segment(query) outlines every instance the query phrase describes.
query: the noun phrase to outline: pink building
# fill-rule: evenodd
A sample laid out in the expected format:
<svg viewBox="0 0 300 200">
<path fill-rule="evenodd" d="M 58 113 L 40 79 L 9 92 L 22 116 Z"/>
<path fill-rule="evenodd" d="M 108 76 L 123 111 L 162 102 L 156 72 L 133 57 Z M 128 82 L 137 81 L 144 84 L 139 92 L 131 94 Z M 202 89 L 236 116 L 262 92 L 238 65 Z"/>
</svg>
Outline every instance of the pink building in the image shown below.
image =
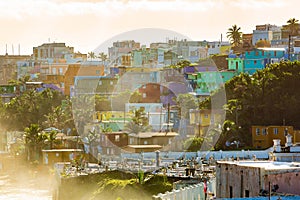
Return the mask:
<svg viewBox="0 0 300 200">
<path fill-rule="evenodd" d="M 233 198 L 254 197 L 258 196 L 263 192 L 268 193 L 269 189 L 269 183 L 271 186 L 271 188 L 276 189 L 276 193 L 286 193 L 291 194 L 300 195 L 300 184 L 298 184 L 299 180 L 300 168 L 300 163 L 290 162 L 257 161 L 249 161 L 218 161 L 216 169 L 216 188 L 217 198 Z"/>
</svg>

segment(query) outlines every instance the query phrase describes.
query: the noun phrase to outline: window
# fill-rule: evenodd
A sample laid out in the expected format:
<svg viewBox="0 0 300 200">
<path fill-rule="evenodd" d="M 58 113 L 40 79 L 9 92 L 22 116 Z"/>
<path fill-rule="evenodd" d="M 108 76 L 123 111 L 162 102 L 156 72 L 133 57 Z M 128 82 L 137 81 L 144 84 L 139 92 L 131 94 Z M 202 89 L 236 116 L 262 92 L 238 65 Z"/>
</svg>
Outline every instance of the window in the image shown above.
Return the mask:
<svg viewBox="0 0 300 200">
<path fill-rule="evenodd" d="M 134 138 L 130 138 L 129 140 L 129 144 L 133 144 L 134 142 Z"/>
<path fill-rule="evenodd" d="M 205 118 L 207 119 L 208 118 L 208 114 L 205 114 L 204 117 Z"/>
<path fill-rule="evenodd" d="M 260 135 L 260 129 L 258 128 L 256 128 L 256 135 Z"/>
<path fill-rule="evenodd" d="M 52 68 L 52 74 L 56 74 L 56 68 Z"/>
<path fill-rule="evenodd" d="M 61 68 L 59 68 L 59 74 L 62 75 L 63 73 L 63 69 Z"/>
<path fill-rule="evenodd" d="M 277 52 L 275 50 L 274 52 L 274 56 L 276 57 L 277 56 Z"/>
<path fill-rule="evenodd" d="M 142 97 L 145 98 L 146 98 L 146 93 L 143 93 Z"/>
<path fill-rule="evenodd" d="M 262 135 L 267 135 L 267 130 L 268 129 L 264 128 L 262 130 Z"/>
<path fill-rule="evenodd" d="M 257 52 L 256 50 L 255 55 L 258 56 L 259 54 L 258 50 Z"/>
<path fill-rule="evenodd" d="M 100 70 L 96 70 L 96 74 L 100 74 Z"/>
<path fill-rule="evenodd" d="M 115 141 L 118 142 L 120 141 L 120 135 L 115 135 Z"/>
<path fill-rule="evenodd" d="M 100 79 L 98 85 L 102 85 L 102 81 Z"/>
<path fill-rule="evenodd" d="M 273 131 L 274 135 L 278 135 L 278 128 L 273 128 Z"/>
<path fill-rule="evenodd" d="M 110 81 L 110 85 L 113 85 L 113 81 Z"/>
<path fill-rule="evenodd" d="M 144 145 L 147 145 L 148 143 L 148 141 L 144 141 Z"/>
<path fill-rule="evenodd" d="M 255 59 L 254 62 L 255 66 L 257 63 L 257 61 Z"/>
</svg>

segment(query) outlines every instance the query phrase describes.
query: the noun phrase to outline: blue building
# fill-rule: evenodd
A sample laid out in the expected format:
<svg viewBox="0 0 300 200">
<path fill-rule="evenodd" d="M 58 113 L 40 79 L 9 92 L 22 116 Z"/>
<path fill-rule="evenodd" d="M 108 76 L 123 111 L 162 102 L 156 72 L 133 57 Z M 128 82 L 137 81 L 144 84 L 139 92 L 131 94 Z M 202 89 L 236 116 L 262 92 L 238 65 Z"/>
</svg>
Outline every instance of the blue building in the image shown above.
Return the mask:
<svg viewBox="0 0 300 200">
<path fill-rule="evenodd" d="M 285 54 L 286 50 L 283 48 L 258 48 L 250 51 L 245 52 L 244 61 L 244 72 L 252 75 L 255 71 L 263 69 L 269 64 L 279 62 L 285 58 Z"/>
</svg>

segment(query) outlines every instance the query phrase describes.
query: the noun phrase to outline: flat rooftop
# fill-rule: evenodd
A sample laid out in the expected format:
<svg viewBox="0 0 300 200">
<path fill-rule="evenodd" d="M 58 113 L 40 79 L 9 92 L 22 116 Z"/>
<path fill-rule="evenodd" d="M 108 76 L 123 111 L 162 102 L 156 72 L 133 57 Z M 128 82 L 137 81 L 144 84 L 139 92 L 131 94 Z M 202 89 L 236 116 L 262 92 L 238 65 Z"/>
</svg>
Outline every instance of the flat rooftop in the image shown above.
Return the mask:
<svg viewBox="0 0 300 200">
<path fill-rule="evenodd" d="M 298 162 L 284 162 L 266 161 L 218 161 L 218 163 L 222 164 L 222 163 L 226 164 L 230 164 L 239 166 L 252 167 L 263 168 L 266 170 L 275 170 L 292 169 L 296 169 L 300 171 L 300 163 Z"/>
</svg>

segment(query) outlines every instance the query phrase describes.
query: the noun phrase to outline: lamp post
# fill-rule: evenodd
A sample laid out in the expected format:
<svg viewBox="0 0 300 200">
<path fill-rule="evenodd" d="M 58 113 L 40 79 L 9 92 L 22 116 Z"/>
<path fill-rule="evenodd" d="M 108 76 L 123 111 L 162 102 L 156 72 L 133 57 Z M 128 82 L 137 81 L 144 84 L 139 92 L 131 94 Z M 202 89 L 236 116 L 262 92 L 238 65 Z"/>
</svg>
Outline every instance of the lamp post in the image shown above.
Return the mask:
<svg viewBox="0 0 300 200">
<path fill-rule="evenodd" d="M 201 114 L 200 109 L 199 107 L 198 114 L 198 137 L 202 136 L 201 135 Z"/>
</svg>

